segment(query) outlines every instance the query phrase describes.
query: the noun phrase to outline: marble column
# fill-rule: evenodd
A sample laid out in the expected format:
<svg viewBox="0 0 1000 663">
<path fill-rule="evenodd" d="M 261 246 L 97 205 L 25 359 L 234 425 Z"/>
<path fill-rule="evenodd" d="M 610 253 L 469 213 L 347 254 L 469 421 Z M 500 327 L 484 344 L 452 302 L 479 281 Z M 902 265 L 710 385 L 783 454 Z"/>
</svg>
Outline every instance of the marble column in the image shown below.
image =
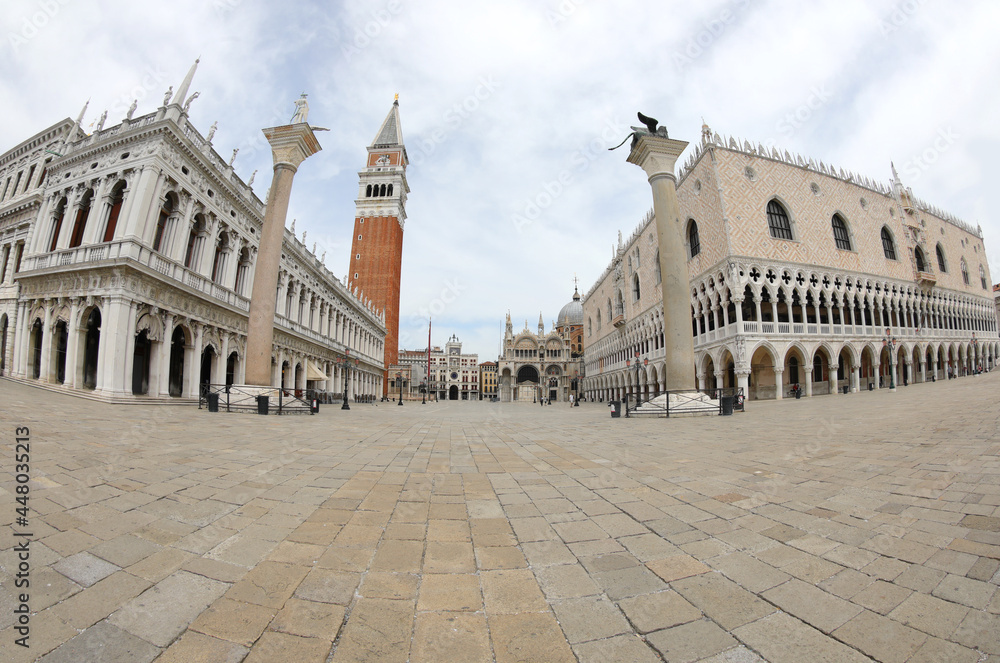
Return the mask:
<svg viewBox="0 0 1000 663">
<path fill-rule="evenodd" d="M 264 134 L 272 148 L 274 174 L 262 229 L 249 314 L 246 381 L 249 385 L 270 386 L 270 359 L 272 351 L 275 303 L 285 224 L 294 174 L 301 162 L 321 149 L 311 127 L 304 122 L 266 129 Z"/>
<path fill-rule="evenodd" d="M 674 169 L 676 160 L 689 143 L 668 138 L 665 128 L 661 127 L 655 134 L 640 129 L 636 131 L 628 161 L 641 167 L 646 173 L 652 190 L 658 240 L 664 320 L 665 358 L 665 378 L 668 390 L 689 389 L 696 387 L 694 345 L 691 330 L 689 281 L 684 235 L 678 207 Z"/>
</svg>

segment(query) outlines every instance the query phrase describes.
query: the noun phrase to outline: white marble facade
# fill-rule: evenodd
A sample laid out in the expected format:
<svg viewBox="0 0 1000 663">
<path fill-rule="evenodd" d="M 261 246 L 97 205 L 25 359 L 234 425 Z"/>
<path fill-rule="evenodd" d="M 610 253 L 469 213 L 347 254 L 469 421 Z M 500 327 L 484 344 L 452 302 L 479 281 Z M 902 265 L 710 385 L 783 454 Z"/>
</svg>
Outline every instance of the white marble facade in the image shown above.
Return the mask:
<svg viewBox="0 0 1000 663">
<path fill-rule="evenodd" d="M 0 331 L 3 376 L 85 393 L 107 400 L 161 400 L 197 397 L 200 383 L 242 384 L 249 303 L 264 204 L 192 125 L 176 97 L 153 112 L 86 135 L 70 119 L 53 126 L 0 156 L 0 190 L 9 178 L 12 188 L 0 200 L 0 259 L 5 270 L 0 285 Z M 272 384 L 291 390 L 312 388 L 339 395 L 345 386 L 341 359 L 350 356 L 347 391 L 351 397 L 381 393 L 385 315 L 348 290 L 295 235 L 286 228 L 276 310 Z"/>
</svg>

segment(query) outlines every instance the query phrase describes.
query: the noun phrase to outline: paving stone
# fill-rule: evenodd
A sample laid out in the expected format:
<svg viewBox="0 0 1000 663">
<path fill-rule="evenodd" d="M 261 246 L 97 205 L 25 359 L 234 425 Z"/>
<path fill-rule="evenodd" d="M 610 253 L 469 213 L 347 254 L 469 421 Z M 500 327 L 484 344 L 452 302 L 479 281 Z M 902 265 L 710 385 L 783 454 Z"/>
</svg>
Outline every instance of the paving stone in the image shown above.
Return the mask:
<svg viewBox="0 0 1000 663">
<path fill-rule="evenodd" d="M 152 583 L 123 571 L 120 571 L 99 581 L 85 591 L 76 594 L 49 609 L 51 613 L 63 622 L 76 629 L 84 629 L 102 620 L 126 603 L 150 587 Z"/>
<path fill-rule="evenodd" d="M 214 601 L 225 593 L 230 585 L 183 571 L 178 571 L 155 585 L 142 594 L 125 604 L 109 618 L 109 622 L 159 647 L 167 647 L 204 610 Z"/>
<path fill-rule="evenodd" d="M 455 542 L 427 542 L 423 568 L 424 573 L 473 573 L 476 569 L 474 549 L 471 543 Z"/>
<path fill-rule="evenodd" d="M 911 595 L 912 591 L 884 581 L 878 580 L 851 598 L 852 602 L 869 609 L 880 614 L 886 615 Z"/>
<path fill-rule="evenodd" d="M 818 587 L 823 590 L 841 598 L 848 600 L 869 586 L 876 580 L 872 577 L 849 568 L 819 583 Z"/>
<path fill-rule="evenodd" d="M 700 620 L 647 634 L 647 641 L 668 661 L 679 663 L 687 663 L 709 657 L 734 646 L 739 643 L 725 631 L 715 624 L 707 620 Z"/>
<path fill-rule="evenodd" d="M 486 571 L 479 574 L 487 613 L 492 614 L 512 614 L 545 611 L 548 606 L 531 570 L 508 570 Z"/>
<path fill-rule="evenodd" d="M 768 663 L 755 653 L 743 646 L 732 648 L 709 658 L 702 659 L 699 663 Z"/>
<path fill-rule="evenodd" d="M 477 567 L 482 570 L 508 569 L 519 568 L 526 568 L 527 564 L 524 555 L 518 548 L 511 546 L 491 546 L 487 547 L 475 547 Z"/>
<path fill-rule="evenodd" d="M 779 612 L 734 630 L 733 634 L 748 646 L 760 654 L 770 663 L 801 663 L 805 661 L 812 663 L 871 663 L 869 658 L 787 614 Z"/>
<path fill-rule="evenodd" d="M 570 564 L 545 567 L 535 570 L 536 578 L 544 593 L 550 601 L 555 600 L 590 596 L 600 593 L 600 590 L 585 569 L 580 564 Z"/>
<path fill-rule="evenodd" d="M 269 627 L 269 629 L 307 638 L 316 638 L 327 641 L 332 642 L 337 638 L 343 622 L 346 610 L 343 606 L 332 604 L 291 598 L 286 602 L 284 607 L 276 614 Z"/>
<path fill-rule="evenodd" d="M 243 663 L 272 663 L 276 661 L 294 661 L 298 663 L 326 663 L 332 643 L 316 638 L 306 638 L 279 632 L 265 632 L 253 647 Z M 333 660 L 346 660 L 336 658 Z"/>
<path fill-rule="evenodd" d="M 231 587 L 226 594 L 227 598 L 272 608 L 280 609 L 286 600 L 291 596 L 305 576 L 310 572 L 308 568 L 273 562 L 263 562 L 253 569 Z"/>
<path fill-rule="evenodd" d="M 45 663 L 79 663 L 84 660 L 90 663 L 97 663 L 117 661 L 132 663 L 147 663 L 156 659 L 162 650 L 146 641 L 127 632 L 104 620 L 59 647 L 41 659 Z"/>
<path fill-rule="evenodd" d="M 550 612 L 537 613 L 509 614 L 493 614 L 488 620 L 495 657 L 497 663 L 526 663 L 530 661 L 542 661 L 554 663 L 576 663 L 576 659 L 555 618 Z"/>
<path fill-rule="evenodd" d="M 906 663 L 979 663 L 983 661 L 978 651 L 950 642 L 936 638 L 929 638 Z"/>
<path fill-rule="evenodd" d="M 425 574 L 420 584 L 419 597 L 417 601 L 417 611 L 426 611 L 474 612 L 482 610 L 483 602 L 479 579 L 476 575 L 462 574 Z"/>
<path fill-rule="evenodd" d="M 989 582 L 1000 570 L 1000 561 L 980 556 L 967 573 L 967 577 L 977 580 Z"/>
<path fill-rule="evenodd" d="M 979 611 L 970 611 L 952 636 L 953 640 L 967 647 L 974 648 L 995 656 L 1000 656 L 1000 616 Z"/>
<path fill-rule="evenodd" d="M 996 585 L 959 576 L 948 574 L 932 592 L 933 596 L 979 609 L 985 609 L 997 589 Z"/>
<path fill-rule="evenodd" d="M 187 631 L 176 641 L 157 659 L 155 663 L 241 663 L 249 652 L 247 648 L 232 642 L 215 638 L 193 631 Z"/>
<path fill-rule="evenodd" d="M 416 574 L 410 574 L 379 572 L 369 572 L 363 576 L 362 585 L 357 591 L 358 595 L 368 598 L 407 599 L 416 599 L 418 586 L 420 582 L 420 576 Z"/>
<path fill-rule="evenodd" d="M 349 605 L 362 577 L 358 574 L 342 573 L 314 567 L 302 580 L 294 591 L 296 598 L 343 605 Z"/>
<path fill-rule="evenodd" d="M 686 555 L 677 555 L 646 563 L 647 567 L 666 582 L 670 582 L 691 576 L 710 572 L 711 568 Z"/>
<path fill-rule="evenodd" d="M 969 608 L 920 593 L 913 593 L 895 609 L 888 614 L 890 618 L 903 624 L 940 638 L 949 638 L 961 623 L 969 612 Z"/>
<path fill-rule="evenodd" d="M 654 631 L 668 628 L 700 619 L 703 613 L 672 589 L 660 592 L 640 595 L 632 598 L 621 600 L 619 605 L 631 623 L 639 633 L 645 634 Z"/>
<path fill-rule="evenodd" d="M 593 578 L 611 600 L 617 600 L 642 594 L 660 591 L 667 588 L 666 584 L 661 581 L 656 575 L 643 566 L 639 566 L 594 574 Z"/>
<path fill-rule="evenodd" d="M 664 659 L 657 654 L 644 642 L 634 635 L 620 635 L 611 638 L 574 645 L 573 650 L 580 663 L 606 663 L 612 661 L 628 661 L 632 663 L 658 663 Z"/>
<path fill-rule="evenodd" d="M 190 629 L 207 635 L 241 644 L 248 647 L 254 643 L 274 617 L 275 610 L 264 607 L 223 598 L 212 604 L 191 623 Z"/>
<path fill-rule="evenodd" d="M 416 616 L 413 639 L 411 661 L 461 661 L 491 663 L 493 658 L 485 614 L 479 614 L 448 612 L 420 613 Z"/>
<path fill-rule="evenodd" d="M 902 573 L 896 576 L 893 582 L 898 585 L 911 589 L 918 592 L 929 594 L 945 578 L 946 573 L 942 571 L 921 565 L 911 565 Z"/>
<path fill-rule="evenodd" d="M 51 567 L 83 587 L 88 587 L 121 569 L 117 566 L 97 557 L 87 552 L 82 552 L 62 559 Z"/>
<path fill-rule="evenodd" d="M 753 594 L 740 587 L 732 581 L 717 573 L 708 573 L 683 579 L 671 583 L 672 589 L 701 610 L 707 616 L 728 631 L 749 622 L 754 621 L 774 612 L 773 607 Z"/>
<path fill-rule="evenodd" d="M 742 552 L 735 552 L 708 560 L 711 566 L 750 591 L 758 593 L 787 581 L 791 576 Z"/>
<path fill-rule="evenodd" d="M 903 663 L 917 651 L 927 639 L 926 635 L 890 619 L 866 610 L 833 632 L 834 637 L 856 648 L 879 661 L 886 663 Z"/>
</svg>

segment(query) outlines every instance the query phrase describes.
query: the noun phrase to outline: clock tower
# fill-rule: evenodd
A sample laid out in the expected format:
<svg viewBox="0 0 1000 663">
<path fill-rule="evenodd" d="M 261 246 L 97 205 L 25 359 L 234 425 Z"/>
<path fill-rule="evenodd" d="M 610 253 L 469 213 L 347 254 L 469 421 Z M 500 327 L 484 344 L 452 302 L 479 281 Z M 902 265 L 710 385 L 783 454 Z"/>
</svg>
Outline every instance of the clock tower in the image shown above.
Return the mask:
<svg viewBox="0 0 1000 663">
<path fill-rule="evenodd" d="M 384 358 L 383 395 L 387 395 L 390 383 L 388 366 L 398 363 L 400 280 L 406 196 L 409 192 L 405 173 L 408 160 L 402 136 L 397 95 L 388 115 L 367 150 L 367 164 L 359 173 L 359 193 L 356 202 L 356 209 L 348 285 L 385 314 L 386 333 Z"/>
</svg>

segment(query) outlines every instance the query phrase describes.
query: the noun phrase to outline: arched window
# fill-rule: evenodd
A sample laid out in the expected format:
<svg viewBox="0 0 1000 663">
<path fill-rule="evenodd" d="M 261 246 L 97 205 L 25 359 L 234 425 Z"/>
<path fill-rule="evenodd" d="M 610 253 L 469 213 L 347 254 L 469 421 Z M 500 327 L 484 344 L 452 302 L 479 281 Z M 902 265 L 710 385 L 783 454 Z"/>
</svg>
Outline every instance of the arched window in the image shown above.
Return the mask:
<svg viewBox="0 0 1000 663">
<path fill-rule="evenodd" d="M 916 268 L 918 272 L 923 272 L 927 271 L 923 253 L 919 247 L 914 248 L 915 263 L 916 261 Z"/>
<path fill-rule="evenodd" d="M 793 239 L 789 217 L 784 207 L 775 200 L 771 200 L 767 206 L 767 214 L 770 234 L 772 238 L 791 240 Z"/>
<path fill-rule="evenodd" d="M 596 315 L 597 325 L 597 329 L 600 330 L 602 326 L 601 312 L 598 310 Z"/>
<path fill-rule="evenodd" d="M 938 268 L 941 273 L 946 273 L 947 271 L 943 248 L 939 242 L 936 247 L 936 252 Z"/>
<path fill-rule="evenodd" d="M 851 243 L 845 220 L 838 214 L 832 216 L 832 227 L 836 248 L 851 251 Z"/>
<path fill-rule="evenodd" d="M 372 195 L 372 185 L 368 184 L 366 188 L 366 197 L 371 197 Z"/>
<path fill-rule="evenodd" d="M 608 299 L 607 302 L 607 318 L 610 322 L 614 317 L 612 304 L 610 299 Z"/>
<path fill-rule="evenodd" d="M 82 243 L 84 233 L 90 212 L 93 195 L 93 189 L 88 189 L 85 193 L 78 208 L 69 247 L 74 248 L 80 246 Z"/>
<path fill-rule="evenodd" d="M 380 196 L 385 196 L 386 194 L 386 185 L 384 184 L 382 184 L 380 188 Z"/>
<path fill-rule="evenodd" d="M 637 273 L 633 277 L 633 295 L 634 301 L 639 301 L 641 294 L 639 277 Z"/>
<path fill-rule="evenodd" d="M 798 375 L 799 365 L 798 358 L 794 356 L 790 357 L 788 362 L 789 368 L 789 378 L 788 380 L 789 384 L 794 384 L 799 382 L 799 373 Z"/>
<path fill-rule="evenodd" d="M 393 194 L 393 184 L 390 183 L 387 188 L 387 194 L 388 196 L 392 196 Z"/>
<path fill-rule="evenodd" d="M 823 361 L 821 356 L 817 353 L 818 354 L 814 357 L 813 366 L 813 382 L 823 382 Z"/>
<path fill-rule="evenodd" d="M 124 198 L 124 193 L 126 186 L 125 181 L 120 181 L 114 188 L 111 197 L 111 207 L 107 223 L 103 237 L 103 242 L 108 242 L 113 241 L 117 224 Z"/>
<path fill-rule="evenodd" d="M 690 219 L 688 227 L 688 239 L 690 255 L 691 259 L 700 253 L 700 241 L 697 223 L 694 219 Z"/>
<path fill-rule="evenodd" d="M 881 237 L 885 258 L 892 260 L 896 260 L 896 253 L 892 235 L 887 227 L 883 226 L 881 233 Z"/>
<path fill-rule="evenodd" d="M 218 239 L 216 243 L 212 272 L 212 282 L 219 283 L 221 278 L 224 274 L 226 267 L 226 255 L 229 245 L 229 236 L 227 231 L 224 226 L 219 233 Z"/>
<path fill-rule="evenodd" d="M 67 202 L 67 198 L 63 197 L 58 204 L 53 219 L 52 234 L 49 249 L 50 252 L 55 251 L 61 229 L 61 227 L 65 213 L 65 209 Z"/>
<path fill-rule="evenodd" d="M 965 285 L 969 285 L 970 281 L 966 262 L 963 257 L 961 260 L 961 270 L 963 281 Z"/>
<path fill-rule="evenodd" d="M 988 289 L 987 285 L 987 280 L 985 271 L 984 266 L 980 265 L 979 269 L 982 289 L 986 290 Z"/>
<path fill-rule="evenodd" d="M 199 234 L 205 231 L 206 226 L 204 216 L 200 213 L 195 216 L 190 232 L 185 257 L 185 267 L 191 269 L 195 261 L 196 245 Z"/>
<path fill-rule="evenodd" d="M 588 317 L 587 328 L 588 337 L 592 335 L 592 318 Z M 598 315 L 599 317 L 599 313 L 598 311 Z"/>
<path fill-rule="evenodd" d="M 174 209 L 174 203 L 172 194 L 168 193 L 161 209 L 156 227 L 153 244 L 153 251 L 162 252 L 163 239 L 167 222 Z"/>
</svg>

